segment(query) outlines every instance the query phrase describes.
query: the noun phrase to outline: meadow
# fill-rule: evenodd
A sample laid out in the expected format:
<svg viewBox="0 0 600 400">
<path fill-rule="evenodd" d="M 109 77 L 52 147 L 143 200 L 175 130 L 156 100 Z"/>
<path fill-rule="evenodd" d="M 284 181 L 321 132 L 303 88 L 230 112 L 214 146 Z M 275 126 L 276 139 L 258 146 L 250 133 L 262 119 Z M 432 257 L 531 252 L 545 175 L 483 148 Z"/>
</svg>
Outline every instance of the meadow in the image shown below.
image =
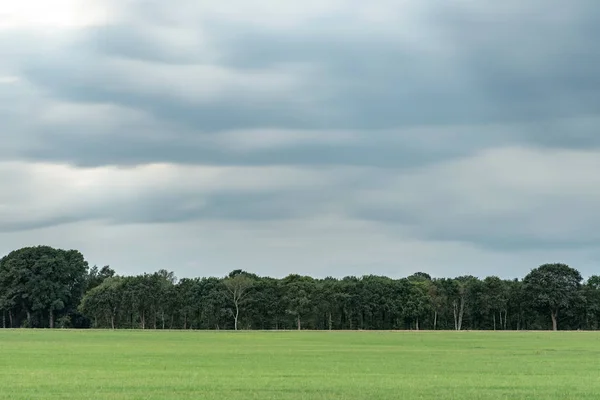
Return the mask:
<svg viewBox="0 0 600 400">
<path fill-rule="evenodd" d="M 53 330 L 0 330 L 0 399 L 216 399 L 225 400 L 258 399 L 298 400 L 303 399 L 562 399 L 597 399 L 600 392 L 600 333 L 586 332 L 252 332 Z"/>
</svg>

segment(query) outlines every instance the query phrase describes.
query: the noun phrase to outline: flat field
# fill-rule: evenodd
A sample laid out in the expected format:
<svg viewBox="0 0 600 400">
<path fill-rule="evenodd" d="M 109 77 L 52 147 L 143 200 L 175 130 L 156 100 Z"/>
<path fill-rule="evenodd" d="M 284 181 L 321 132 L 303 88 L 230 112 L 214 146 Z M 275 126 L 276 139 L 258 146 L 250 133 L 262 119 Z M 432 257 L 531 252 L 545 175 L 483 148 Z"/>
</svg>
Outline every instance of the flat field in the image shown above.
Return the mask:
<svg viewBox="0 0 600 400">
<path fill-rule="evenodd" d="M 157 399 L 281 400 L 318 399 L 462 399 L 598 399 L 600 391 L 600 333 L 582 332 L 250 332 L 140 331 L 0 330 L 0 399 Z"/>
</svg>

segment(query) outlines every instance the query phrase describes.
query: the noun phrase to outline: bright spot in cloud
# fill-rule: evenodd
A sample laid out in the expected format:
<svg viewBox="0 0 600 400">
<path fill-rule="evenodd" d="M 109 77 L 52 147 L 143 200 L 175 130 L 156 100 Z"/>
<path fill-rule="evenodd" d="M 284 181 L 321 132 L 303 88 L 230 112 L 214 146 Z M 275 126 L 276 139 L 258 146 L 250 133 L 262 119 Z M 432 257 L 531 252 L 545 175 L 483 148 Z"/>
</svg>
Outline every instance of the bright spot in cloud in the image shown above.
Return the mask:
<svg viewBox="0 0 600 400">
<path fill-rule="evenodd" d="M 4 76 L 0 75 L 0 85 L 5 84 L 12 84 L 16 83 L 20 80 L 19 77 L 15 76 Z"/>
<path fill-rule="evenodd" d="M 109 1 L 89 0 L 23 0 L 17 1 L 3 0 L 0 9 L 0 30 L 20 29 L 35 30 L 64 29 L 74 29 L 94 25 L 106 24 L 109 17 Z"/>
</svg>

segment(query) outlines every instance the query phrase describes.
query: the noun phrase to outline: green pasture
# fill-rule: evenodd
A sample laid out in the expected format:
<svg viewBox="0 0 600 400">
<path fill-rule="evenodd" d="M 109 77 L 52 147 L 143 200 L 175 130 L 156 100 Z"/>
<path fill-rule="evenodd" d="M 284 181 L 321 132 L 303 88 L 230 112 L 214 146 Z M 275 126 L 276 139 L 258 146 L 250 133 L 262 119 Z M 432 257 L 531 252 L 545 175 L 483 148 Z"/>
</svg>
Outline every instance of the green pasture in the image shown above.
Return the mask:
<svg viewBox="0 0 600 400">
<path fill-rule="evenodd" d="M 40 330 L 0 330 L 0 399 L 157 399 L 215 399 L 224 400 L 259 399 L 264 400 L 337 399 L 598 399 L 600 395 L 600 333 L 584 332 L 255 332 Z"/>
</svg>

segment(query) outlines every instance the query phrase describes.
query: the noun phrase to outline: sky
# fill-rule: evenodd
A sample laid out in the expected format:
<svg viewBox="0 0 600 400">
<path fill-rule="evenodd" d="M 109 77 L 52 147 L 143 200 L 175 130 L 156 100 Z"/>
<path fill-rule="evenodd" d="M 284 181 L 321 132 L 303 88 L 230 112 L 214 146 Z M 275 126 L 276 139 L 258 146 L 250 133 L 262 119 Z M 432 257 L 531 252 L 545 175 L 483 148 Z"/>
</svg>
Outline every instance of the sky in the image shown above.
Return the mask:
<svg viewBox="0 0 600 400">
<path fill-rule="evenodd" d="M 279 278 L 294 272 L 318 277 L 374 274 L 400 278 L 421 270 L 439 278 L 464 275 L 522 277 L 542 263 L 565 262 L 587 276 L 600 273 L 600 45 L 600 6 L 597 0 L 506 0 L 502 1 L 434 0 L 305 0 L 299 3 L 276 0 L 177 0 L 173 2 L 153 0 L 0 0 L 0 255 L 24 246 L 43 245 L 80 250 L 91 265 L 109 265 L 122 275 L 168 269 L 179 277 L 222 276 L 237 268 Z"/>
</svg>

